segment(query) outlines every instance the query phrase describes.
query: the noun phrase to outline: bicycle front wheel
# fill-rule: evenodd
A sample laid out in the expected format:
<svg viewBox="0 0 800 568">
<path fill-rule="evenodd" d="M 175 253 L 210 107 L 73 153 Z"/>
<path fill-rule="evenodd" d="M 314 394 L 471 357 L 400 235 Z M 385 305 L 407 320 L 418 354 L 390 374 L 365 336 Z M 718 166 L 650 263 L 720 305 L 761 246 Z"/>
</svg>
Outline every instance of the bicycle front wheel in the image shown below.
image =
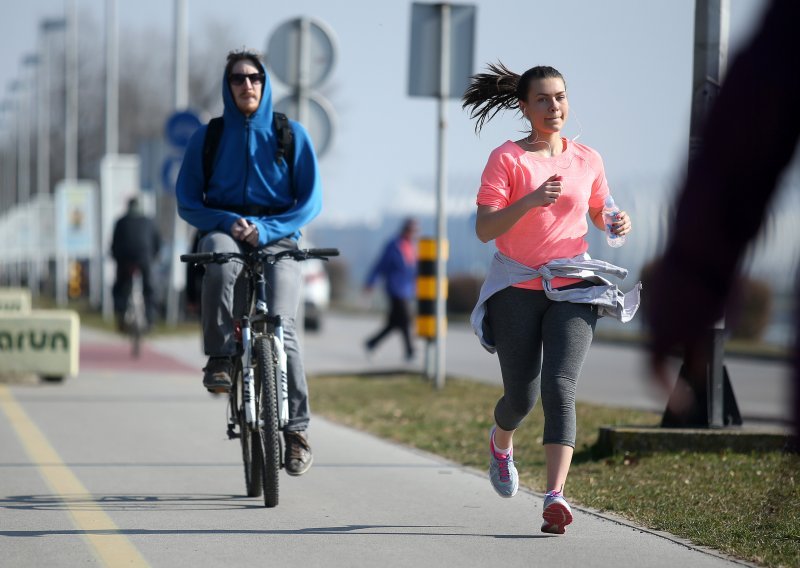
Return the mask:
<svg viewBox="0 0 800 568">
<path fill-rule="evenodd" d="M 237 357 L 235 361 L 233 384 L 234 399 L 232 405 L 236 414 L 236 420 L 239 428 L 247 495 L 249 497 L 261 497 L 263 482 L 263 453 L 261 447 L 261 438 L 259 429 L 251 429 L 246 419 L 246 414 L 244 406 L 243 375 L 241 359 Z M 257 396 L 255 384 L 253 396 Z"/>
<path fill-rule="evenodd" d="M 265 507 L 276 507 L 279 500 L 279 472 L 281 464 L 277 401 L 277 395 L 276 366 L 274 358 L 273 345 L 268 337 L 262 336 L 256 339 L 254 343 L 256 358 L 256 386 L 260 394 L 258 411 L 263 421 L 263 430 L 260 432 L 263 452 L 263 484 Z"/>
</svg>

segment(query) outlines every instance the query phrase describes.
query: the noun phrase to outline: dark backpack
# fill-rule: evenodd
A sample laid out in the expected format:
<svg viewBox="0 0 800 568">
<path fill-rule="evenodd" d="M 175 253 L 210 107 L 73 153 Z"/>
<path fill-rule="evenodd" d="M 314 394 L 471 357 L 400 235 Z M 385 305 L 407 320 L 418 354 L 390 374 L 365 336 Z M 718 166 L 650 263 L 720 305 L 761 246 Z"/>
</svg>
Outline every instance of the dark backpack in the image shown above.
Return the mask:
<svg viewBox="0 0 800 568">
<path fill-rule="evenodd" d="M 276 162 L 285 161 L 289 172 L 290 191 L 295 192 L 294 183 L 293 168 L 295 144 L 294 134 L 287 116 L 283 113 L 273 112 L 273 127 L 277 135 L 278 147 L 275 156 Z M 224 127 L 224 118 L 220 116 L 209 121 L 204 140 L 202 154 L 202 163 L 204 179 L 203 196 L 203 201 L 206 202 L 206 194 L 209 181 L 213 173 L 214 162 Z"/>
</svg>

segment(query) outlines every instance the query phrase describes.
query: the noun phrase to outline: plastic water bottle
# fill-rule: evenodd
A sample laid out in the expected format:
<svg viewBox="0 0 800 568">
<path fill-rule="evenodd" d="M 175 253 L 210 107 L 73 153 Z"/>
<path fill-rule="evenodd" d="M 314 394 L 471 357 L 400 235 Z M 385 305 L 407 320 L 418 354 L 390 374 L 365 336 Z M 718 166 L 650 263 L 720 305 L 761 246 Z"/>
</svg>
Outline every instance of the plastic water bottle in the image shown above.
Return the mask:
<svg viewBox="0 0 800 568">
<path fill-rule="evenodd" d="M 606 199 L 602 213 L 605 226 L 606 237 L 608 245 L 614 248 L 620 247 L 625 243 L 626 237 L 617 235 L 612 232 L 612 225 L 617 219 L 620 209 L 615 203 L 613 198 L 610 194 Z"/>
</svg>

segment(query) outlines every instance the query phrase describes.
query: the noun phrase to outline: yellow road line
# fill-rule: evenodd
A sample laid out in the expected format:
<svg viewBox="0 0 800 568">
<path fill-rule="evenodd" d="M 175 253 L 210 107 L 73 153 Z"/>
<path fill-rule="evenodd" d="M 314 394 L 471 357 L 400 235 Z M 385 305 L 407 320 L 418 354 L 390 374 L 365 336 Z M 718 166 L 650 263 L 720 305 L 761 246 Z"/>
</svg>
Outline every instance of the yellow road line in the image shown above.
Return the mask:
<svg viewBox="0 0 800 568">
<path fill-rule="evenodd" d="M 78 502 L 94 500 L 89 492 L 66 465 L 44 435 L 30 418 L 5 385 L 0 385 L 0 407 L 6 415 L 27 453 L 54 494 L 62 499 L 76 527 L 85 532 L 84 536 L 100 560 L 108 567 L 125 566 L 150 566 L 138 550 L 127 537 L 119 533 L 119 529 L 108 515 L 101 510 L 88 511 L 78 509 L 72 502 L 79 496 Z"/>
</svg>

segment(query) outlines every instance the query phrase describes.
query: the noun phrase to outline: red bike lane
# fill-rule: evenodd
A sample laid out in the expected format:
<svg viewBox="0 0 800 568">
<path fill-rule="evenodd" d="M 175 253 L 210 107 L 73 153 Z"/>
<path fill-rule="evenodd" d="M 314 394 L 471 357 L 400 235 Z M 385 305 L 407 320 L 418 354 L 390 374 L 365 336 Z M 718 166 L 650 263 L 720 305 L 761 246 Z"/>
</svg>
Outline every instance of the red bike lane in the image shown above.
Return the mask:
<svg viewBox="0 0 800 568">
<path fill-rule="evenodd" d="M 182 374 L 191 373 L 200 373 L 200 369 L 192 366 L 155 350 L 149 343 L 157 340 L 146 340 L 142 343 L 139 356 L 134 358 L 131 353 L 131 346 L 129 342 L 89 339 L 81 341 L 79 371 L 120 371 L 174 373 Z"/>
</svg>

